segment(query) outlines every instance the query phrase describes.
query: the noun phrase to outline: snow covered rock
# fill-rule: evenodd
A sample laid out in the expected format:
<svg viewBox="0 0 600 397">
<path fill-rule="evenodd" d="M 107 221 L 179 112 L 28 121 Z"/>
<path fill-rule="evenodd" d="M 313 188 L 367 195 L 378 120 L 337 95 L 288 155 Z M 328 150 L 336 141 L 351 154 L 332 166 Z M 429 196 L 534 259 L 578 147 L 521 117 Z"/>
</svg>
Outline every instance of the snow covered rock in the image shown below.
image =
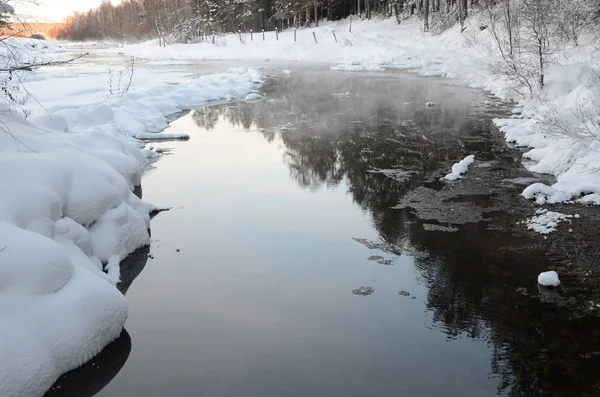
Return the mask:
<svg viewBox="0 0 600 397">
<path fill-rule="evenodd" d="M 245 101 L 248 102 L 253 101 L 257 101 L 261 99 L 262 99 L 262 95 L 261 95 L 257 93 L 250 93 L 245 97 Z"/>
<path fill-rule="evenodd" d="M 447 174 L 444 179 L 453 181 L 462 178 L 462 174 L 467 173 L 469 165 L 473 163 L 475 159 L 474 155 L 470 155 L 465 158 L 452 166 L 451 173 Z"/>
<path fill-rule="evenodd" d="M 374 294 L 374 290 L 372 287 L 368 287 L 362 286 L 358 288 L 353 290 L 352 289 L 352 293 L 356 295 L 367 296 L 372 294 L 373 292 Z"/>
<path fill-rule="evenodd" d="M 558 287 L 560 284 L 559 276 L 558 276 L 557 272 L 553 271 L 546 271 L 548 272 L 543 272 L 538 275 L 538 284 L 539 284 L 546 287 Z"/>
</svg>

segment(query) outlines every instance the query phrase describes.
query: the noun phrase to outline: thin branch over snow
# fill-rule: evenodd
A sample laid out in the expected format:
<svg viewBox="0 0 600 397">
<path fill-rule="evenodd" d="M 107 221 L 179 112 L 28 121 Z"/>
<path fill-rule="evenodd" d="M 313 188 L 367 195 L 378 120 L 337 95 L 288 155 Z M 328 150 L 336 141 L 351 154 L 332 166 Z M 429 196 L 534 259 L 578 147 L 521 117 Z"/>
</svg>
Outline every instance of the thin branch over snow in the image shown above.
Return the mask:
<svg viewBox="0 0 600 397">
<path fill-rule="evenodd" d="M 8 73 L 18 71 L 30 71 L 34 68 L 46 66 L 53 66 L 64 65 L 89 55 L 89 53 L 85 53 L 74 57 L 70 58 L 66 60 L 56 61 L 51 61 L 35 63 L 19 65 L 10 67 L 0 68 L 0 72 Z"/>
</svg>

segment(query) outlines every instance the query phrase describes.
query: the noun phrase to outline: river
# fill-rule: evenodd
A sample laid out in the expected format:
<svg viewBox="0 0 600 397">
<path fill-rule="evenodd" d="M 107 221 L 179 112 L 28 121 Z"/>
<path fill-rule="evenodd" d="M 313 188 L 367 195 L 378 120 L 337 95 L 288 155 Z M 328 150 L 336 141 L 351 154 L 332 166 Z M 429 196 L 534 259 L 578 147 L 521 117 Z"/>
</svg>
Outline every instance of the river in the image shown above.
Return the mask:
<svg viewBox="0 0 600 397">
<path fill-rule="evenodd" d="M 482 92 L 441 79 L 419 77 L 401 72 L 346 73 L 292 65 L 290 75 L 277 74 L 264 89 L 265 99 L 255 103 L 236 102 L 203 107 L 176 118 L 166 132 L 189 132 L 191 140 L 148 143 L 164 153 L 145 176 L 139 194 L 154 204 L 171 208 L 152 219 L 152 245 L 136 253 L 123 264 L 123 284 L 131 310 L 124 334 L 87 365 L 63 377 L 47 396 L 206 396 L 285 397 L 304 396 L 593 396 L 598 391 L 598 317 L 573 315 L 569 305 L 559 304 L 565 292 L 539 289 L 535 277 L 551 263 L 568 267 L 566 258 L 551 254 L 519 221 L 532 212 L 532 205 L 518 196 L 525 184 L 547 178 L 527 172 L 520 163 L 520 152 L 509 147 L 490 119 L 510 115 L 511 107 Z M 454 163 L 472 153 L 476 160 L 464 178 L 455 182 L 440 181 Z M 352 293 L 362 286 L 374 289 L 370 296 Z"/>
</svg>

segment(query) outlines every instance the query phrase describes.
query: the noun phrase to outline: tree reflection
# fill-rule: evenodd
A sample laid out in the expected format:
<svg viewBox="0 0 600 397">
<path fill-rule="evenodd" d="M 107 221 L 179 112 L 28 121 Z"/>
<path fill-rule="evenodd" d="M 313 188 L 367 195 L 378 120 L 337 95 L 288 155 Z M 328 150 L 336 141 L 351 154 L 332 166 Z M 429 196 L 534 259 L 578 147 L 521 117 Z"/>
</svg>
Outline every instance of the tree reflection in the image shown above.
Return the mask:
<svg viewBox="0 0 600 397">
<path fill-rule="evenodd" d="M 232 124 L 260 130 L 267 141 L 278 139 L 285 145 L 284 158 L 291 176 L 303 189 L 316 190 L 320 188 L 338 186 L 345 181 L 355 203 L 370 213 L 376 228 L 386 242 L 428 255 L 415 255 L 415 266 L 428 289 L 427 306 L 450 339 L 464 336 L 488 341 L 492 347 L 491 371 L 499 380 L 498 393 L 512 396 L 600 396 L 600 383 L 595 375 L 600 365 L 600 321 L 595 317 L 574 315 L 571 306 L 545 303 L 535 296 L 537 292 L 516 289 L 529 285 L 533 275 L 547 268 L 548 256 L 524 236 L 515 237 L 508 231 L 488 230 L 484 223 L 459 225 L 456 233 L 426 231 L 422 220 L 409 210 L 392 209 L 405 194 L 418 186 L 440 189 L 437 171 L 441 164 L 477 151 L 479 160 L 511 160 L 502 137 L 494 133 L 489 120 L 495 110 L 483 109 L 473 110 L 468 90 L 455 87 L 440 91 L 440 82 L 432 83 L 425 79 L 365 78 L 340 74 L 313 73 L 295 75 L 270 87 L 269 97 L 278 101 L 251 104 L 241 103 L 232 108 L 217 106 L 194 112 L 194 119 L 201 128 L 213 128 L 219 115 Z M 399 168 L 409 173 L 407 180 L 399 181 L 369 170 Z M 424 107 L 424 103 L 435 98 L 441 101 L 431 108 Z"/>
</svg>

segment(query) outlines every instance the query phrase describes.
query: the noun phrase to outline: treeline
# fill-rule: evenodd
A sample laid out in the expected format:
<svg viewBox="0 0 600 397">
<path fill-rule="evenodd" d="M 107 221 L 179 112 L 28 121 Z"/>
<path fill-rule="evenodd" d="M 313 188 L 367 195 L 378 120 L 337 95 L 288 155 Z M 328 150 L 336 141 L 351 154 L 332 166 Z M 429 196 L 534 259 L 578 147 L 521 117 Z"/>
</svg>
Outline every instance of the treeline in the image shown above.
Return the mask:
<svg viewBox="0 0 600 397">
<path fill-rule="evenodd" d="M 420 14 L 428 18 L 438 13 L 448 14 L 451 10 L 456 20 L 467 15 L 467 9 L 479 4 L 481 0 L 301 0 L 123 0 L 120 4 L 114 5 L 108 0 L 104 0 L 99 7 L 84 13 L 76 13 L 67 19 L 65 26 L 58 34 L 58 38 L 73 40 L 91 40 L 108 38 L 121 39 L 130 39 L 168 36 L 177 41 L 184 42 L 191 42 L 200 40 L 213 32 L 220 33 L 230 32 L 271 30 L 316 25 L 323 20 L 338 20 L 353 15 L 369 19 L 375 16 L 396 17 L 399 22 L 408 15 Z"/>
<path fill-rule="evenodd" d="M 424 19 L 424 30 L 438 33 L 460 22 L 462 26 L 472 9 L 503 9 L 505 14 L 501 18 L 510 30 L 520 28 L 520 15 L 531 16 L 531 9 L 540 11 L 534 18 L 541 18 L 543 24 L 561 24 L 562 33 L 571 37 L 597 15 L 599 0 L 125 0 L 114 6 L 110 0 L 103 0 L 99 7 L 84 13 L 76 13 L 68 18 L 62 29 L 57 34 L 57 38 L 80 41 L 102 39 L 135 39 L 157 37 L 167 38 L 173 42 L 196 42 L 205 39 L 213 33 L 271 30 L 307 26 L 318 26 L 320 20 L 338 20 L 352 15 L 369 19 L 375 16 L 395 17 L 399 24 L 405 18 L 417 14 Z"/>
</svg>

